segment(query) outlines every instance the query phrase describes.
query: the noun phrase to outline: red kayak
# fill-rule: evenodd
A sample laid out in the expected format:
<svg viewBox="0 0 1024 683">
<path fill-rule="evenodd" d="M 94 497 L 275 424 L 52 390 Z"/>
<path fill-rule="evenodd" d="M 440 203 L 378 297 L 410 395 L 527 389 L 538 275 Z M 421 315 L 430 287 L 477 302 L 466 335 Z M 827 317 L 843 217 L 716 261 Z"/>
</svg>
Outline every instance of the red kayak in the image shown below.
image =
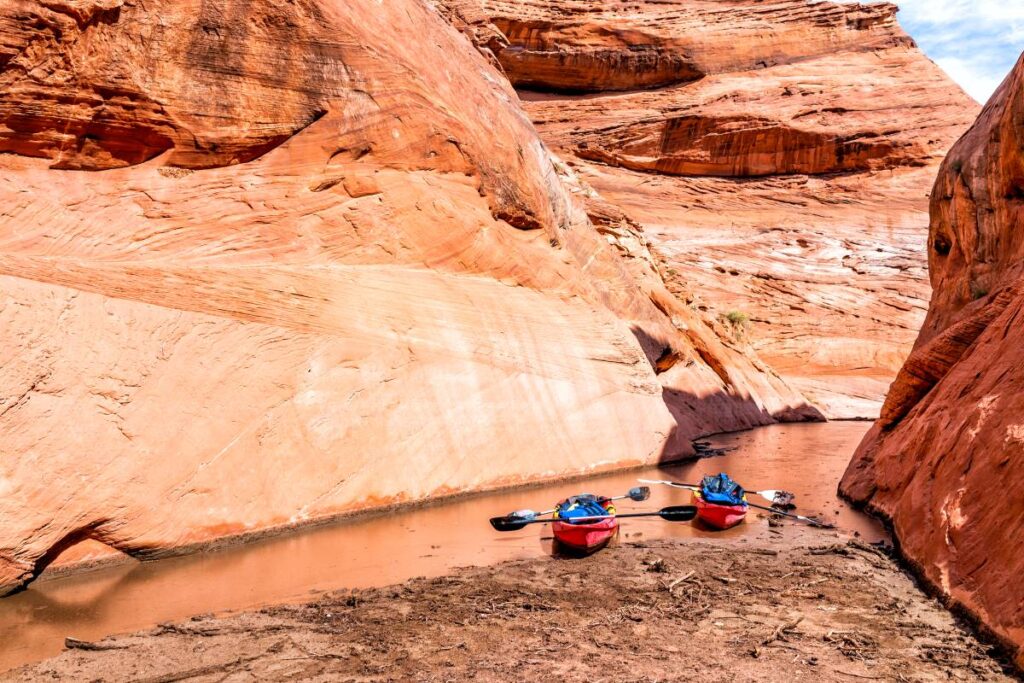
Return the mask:
<svg viewBox="0 0 1024 683">
<path fill-rule="evenodd" d="M 579 553 L 590 554 L 606 546 L 617 534 L 619 526 L 618 520 L 614 517 L 615 509 L 610 501 L 601 504 L 604 509 L 611 517 L 594 521 L 577 523 L 557 521 L 552 524 L 553 534 L 557 542 L 567 549 Z M 564 501 L 559 506 L 563 505 L 568 501 Z"/>
<path fill-rule="evenodd" d="M 697 518 L 710 527 L 721 530 L 732 528 L 743 521 L 748 509 L 748 505 L 726 505 L 710 503 L 704 500 L 699 491 L 693 491 L 693 498 L 694 504 L 697 508 Z"/>
</svg>

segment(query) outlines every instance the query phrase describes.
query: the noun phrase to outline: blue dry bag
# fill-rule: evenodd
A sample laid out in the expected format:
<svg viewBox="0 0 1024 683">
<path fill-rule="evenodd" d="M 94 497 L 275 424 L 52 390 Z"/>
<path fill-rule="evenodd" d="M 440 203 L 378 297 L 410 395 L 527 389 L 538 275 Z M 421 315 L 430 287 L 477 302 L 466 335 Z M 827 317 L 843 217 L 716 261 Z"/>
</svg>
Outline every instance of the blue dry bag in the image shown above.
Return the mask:
<svg viewBox="0 0 1024 683">
<path fill-rule="evenodd" d="M 573 518 L 577 518 L 601 516 L 608 516 L 608 512 L 593 494 L 582 494 L 568 498 L 557 506 L 557 517 L 573 524 Z M 594 523 L 600 520 L 583 520 L 578 523 Z"/>
<path fill-rule="evenodd" d="M 733 506 L 745 505 L 745 490 L 725 473 L 721 473 L 716 476 L 705 476 L 702 481 L 700 493 L 703 499 L 710 503 Z"/>
</svg>

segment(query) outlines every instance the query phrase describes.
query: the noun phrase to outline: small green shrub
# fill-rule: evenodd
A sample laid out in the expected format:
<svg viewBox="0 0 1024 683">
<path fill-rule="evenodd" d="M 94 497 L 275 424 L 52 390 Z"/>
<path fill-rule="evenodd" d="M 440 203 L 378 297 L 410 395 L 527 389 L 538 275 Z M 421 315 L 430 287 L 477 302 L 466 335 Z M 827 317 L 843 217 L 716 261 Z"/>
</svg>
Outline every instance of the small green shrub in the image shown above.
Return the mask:
<svg viewBox="0 0 1024 683">
<path fill-rule="evenodd" d="M 725 318 L 729 323 L 735 326 L 739 326 L 746 325 L 749 321 L 749 316 L 741 311 L 733 310 L 726 313 Z"/>
<path fill-rule="evenodd" d="M 747 314 L 737 310 L 733 310 L 719 316 L 719 320 L 728 327 L 730 334 L 735 341 L 739 342 L 743 342 L 746 336 L 750 319 Z"/>
<path fill-rule="evenodd" d="M 962 172 L 963 166 L 963 161 L 958 159 L 951 162 L 951 167 L 954 172 L 958 174 Z"/>
</svg>

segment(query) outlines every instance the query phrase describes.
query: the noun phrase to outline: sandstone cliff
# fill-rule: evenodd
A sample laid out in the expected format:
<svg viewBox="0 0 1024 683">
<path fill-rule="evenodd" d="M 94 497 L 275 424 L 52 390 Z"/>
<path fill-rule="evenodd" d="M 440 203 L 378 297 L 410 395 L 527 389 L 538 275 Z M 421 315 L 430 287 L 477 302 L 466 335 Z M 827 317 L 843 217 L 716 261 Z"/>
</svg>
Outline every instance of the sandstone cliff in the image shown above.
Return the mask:
<svg viewBox="0 0 1024 683">
<path fill-rule="evenodd" d="M 417 0 L 336 2 L 332 0 L 11 0 L 0 8 L 0 367 L 0 585 L 11 588 L 31 579 L 68 546 L 100 543 L 143 558 L 228 535 L 256 532 L 374 506 L 674 457 L 699 434 L 818 416 L 782 379 L 666 290 L 643 237 L 615 207 L 601 204 L 568 167 L 551 158 L 503 75 L 431 7 Z"/>
<path fill-rule="evenodd" d="M 582 180 L 644 228 L 674 292 L 710 317 L 749 321 L 740 325 L 726 321 L 740 344 L 754 349 L 764 361 L 834 417 L 876 416 L 887 386 L 906 357 L 925 314 L 928 292 L 924 260 L 928 193 L 943 155 L 976 116 L 978 107 L 916 48 L 896 22 L 896 6 L 888 3 L 864 5 L 798 0 L 666 0 L 598 4 L 581 0 L 436 0 L 458 26 L 505 69 L 544 139 L 570 161 Z"/>
<path fill-rule="evenodd" d="M 1024 66 L 1023 58 L 968 132 L 954 147 L 943 165 L 932 196 L 928 255 L 933 293 L 928 316 L 915 347 L 887 397 L 881 417 L 858 450 L 842 482 L 842 492 L 891 520 L 904 552 L 929 582 L 1018 650 L 1017 662 L 1024 666 L 1024 590 L 1019 579 L 1024 570 L 1020 541 L 1024 534 L 1024 470 L 1019 466 L 1024 452 L 1024 234 Z"/>
</svg>

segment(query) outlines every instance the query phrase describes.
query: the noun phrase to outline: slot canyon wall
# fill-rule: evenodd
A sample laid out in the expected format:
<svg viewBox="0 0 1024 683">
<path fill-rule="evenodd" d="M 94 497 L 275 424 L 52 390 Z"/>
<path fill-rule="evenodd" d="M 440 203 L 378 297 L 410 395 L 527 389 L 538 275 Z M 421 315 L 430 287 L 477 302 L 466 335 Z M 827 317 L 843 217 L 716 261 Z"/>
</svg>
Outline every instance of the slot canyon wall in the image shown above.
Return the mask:
<svg viewBox="0 0 1024 683">
<path fill-rule="evenodd" d="M 313 521 L 364 508 L 671 458 L 691 452 L 697 435 L 821 415 L 749 350 L 738 348 L 667 290 L 642 239 L 626 225 L 613 247 L 576 198 L 585 192 L 571 171 L 551 158 L 505 77 L 432 7 L 417 0 L 395 2 L 300 0 L 13 0 L 0 6 L 0 497 L 0 587 L 23 586 L 64 551 L 153 557 L 211 540 Z"/>
<path fill-rule="evenodd" d="M 986 626 L 1015 651 L 1017 664 L 1024 666 L 1024 558 L 1020 547 L 1024 532 L 1024 353 L 1024 56 L 968 132 L 954 147 L 942 167 L 932 197 L 928 255 L 933 293 L 929 313 L 914 350 L 897 377 L 879 419 L 861 445 L 842 481 L 841 492 L 891 520 L 902 550 L 931 585 Z"/>
<path fill-rule="evenodd" d="M 591 189 L 643 230 L 671 290 L 722 329 L 738 347 L 748 348 L 832 418 L 877 417 L 886 390 L 911 348 L 926 312 L 928 296 L 925 250 L 929 191 L 944 155 L 981 109 L 917 48 L 896 22 L 896 6 L 887 2 L 864 5 L 796 0 L 666 0 L 595 3 L 582 0 L 435 0 L 460 28 L 505 69 L 541 135 Z"/>
</svg>

